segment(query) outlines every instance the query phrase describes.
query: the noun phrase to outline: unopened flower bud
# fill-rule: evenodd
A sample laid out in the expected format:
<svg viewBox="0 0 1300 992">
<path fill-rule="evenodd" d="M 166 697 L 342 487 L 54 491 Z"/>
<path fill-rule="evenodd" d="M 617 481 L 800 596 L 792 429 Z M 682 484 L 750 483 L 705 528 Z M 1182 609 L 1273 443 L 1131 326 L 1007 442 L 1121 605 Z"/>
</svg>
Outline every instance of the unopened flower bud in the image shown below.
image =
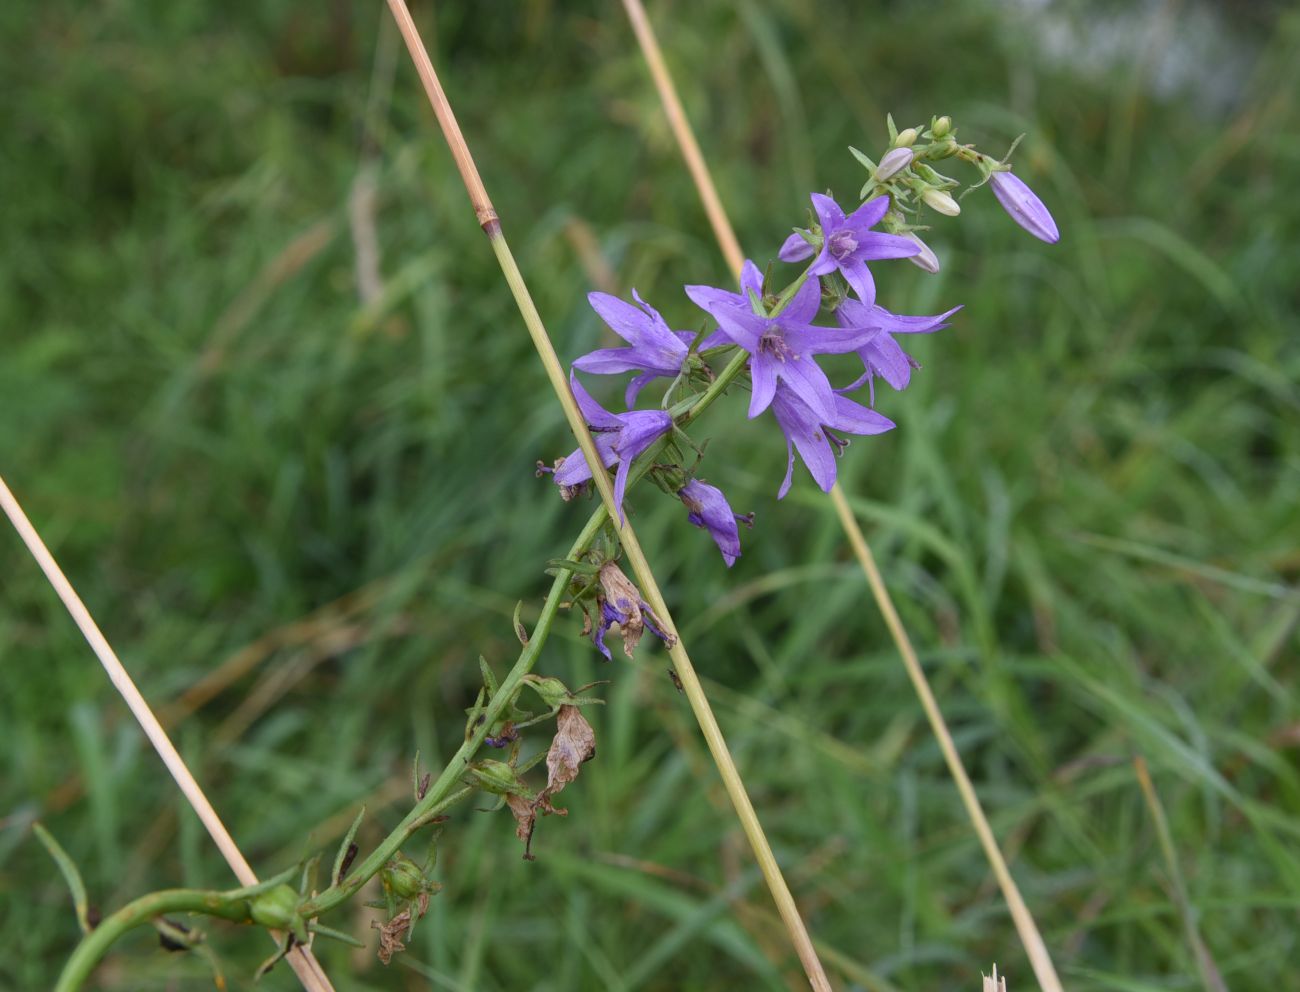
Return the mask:
<svg viewBox="0 0 1300 992">
<path fill-rule="evenodd" d="M 931 274 L 937 274 L 940 270 L 939 260 L 931 248 L 914 232 L 904 232 L 902 236 L 912 241 L 920 247 L 920 253 L 908 257 L 909 261 Z"/>
<path fill-rule="evenodd" d="M 960 212 L 960 205 L 945 191 L 928 187 L 922 195 L 922 200 L 929 206 L 937 212 L 949 216 L 957 216 Z"/>
<path fill-rule="evenodd" d="M 876 181 L 883 182 L 911 164 L 914 154 L 909 147 L 896 147 L 884 155 L 880 162 L 874 177 Z"/>
<path fill-rule="evenodd" d="M 491 759 L 486 759 L 475 764 L 472 769 L 478 786 L 487 792 L 498 795 L 510 795 L 527 791 L 516 775 L 515 770 L 507 763 Z"/>
<path fill-rule="evenodd" d="M 900 132 L 895 139 L 894 143 L 895 147 L 902 148 L 909 147 L 914 144 L 918 136 L 917 129 L 909 127 Z"/>
<path fill-rule="evenodd" d="M 952 123 L 950 116 L 944 115 L 935 120 L 931 128 L 932 135 L 937 138 L 945 137 L 951 131 Z"/>
<path fill-rule="evenodd" d="M 249 908 L 250 917 L 254 923 L 268 928 L 284 930 L 291 929 L 296 921 L 299 895 L 291 886 L 282 883 L 267 891 L 259 894 L 250 901 Z"/>
<path fill-rule="evenodd" d="M 381 883 L 401 899 L 414 899 L 427 889 L 427 885 L 423 873 L 417 864 L 409 858 L 399 852 L 391 859 L 381 871 Z"/>
<path fill-rule="evenodd" d="M 992 173 L 990 180 L 995 195 L 1002 206 L 1015 222 L 1034 236 L 1048 243 L 1056 243 L 1059 239 L 1059 232 L 1053 217 L 1042 202 L 1025 183 L 1009 171 L 997 171 Z"/>
</svg>

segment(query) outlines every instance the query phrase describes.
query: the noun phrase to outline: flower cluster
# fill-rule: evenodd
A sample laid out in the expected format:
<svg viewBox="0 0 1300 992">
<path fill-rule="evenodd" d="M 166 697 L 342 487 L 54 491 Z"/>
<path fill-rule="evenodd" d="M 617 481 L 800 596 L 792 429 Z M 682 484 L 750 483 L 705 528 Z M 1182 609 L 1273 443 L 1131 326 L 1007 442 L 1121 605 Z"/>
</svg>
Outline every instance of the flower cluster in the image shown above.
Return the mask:
<svg viewBox="0 0 1300 992">
<path fill-rule="evenodd" d="M 1019 225 L 1047 243 L 1060 239 L 1056 224 L 1041 200 L 1001 161 L 957 143 L 951 120 L 939 116 L 927 126 L 897 130 L 889 119 L 890 146 L 877 163 L 853 149 L 870 174 L 858 206 L 848 213 L 830 196 L 813 193 L 810 228 L 794 230 L 778 251 L 780 262 L 806 265 L 779 293 L 753 261 L 745 261 L 738 290 L 688 284 L 684 294 L 717 325 L 706 335 L 675 329 L 633 290 L 633 304 L 601 292 L 588 295 L 591 307 L 626 346 L 596 350 L 575 360 L 573 370 L 598 375 L 634 373 L 623 394 L 629 412 L 612 413 L 595 402 L 573 373 L 570 383 L 606 468 L 615 469 L 614 493 L 620 518 L 634 461 L 651 451 L 638 470 L 682 501 L 690 523 L 710 533 L 729 567 L 741 556 L 738 522 L 752 523 L 752 515 L 736 515 L 721 490 L 695 477 L 695 464 L 688 468 L 679 443 L 699 451 L 682 428 L 735 377 L 747 373 L 751 391 L 747 416 L 755 419 L 770 410 L 787 443 L 787 471 L 776 495 L 782 499 L 790 489 L 797 454 L 819 487 L 828 491 L 837 479 L 837 456 L 848 446 L 848 435 L 876 435 L 893 429 L 895 423 L 874 409 L 876 378 L 898 391 L 907 387 L 918 364 L 899 344 L 899 335 L 931 333 L 945 327 L 960 307 L 925 316 L 897 315 L 879 305 L 871 263 L 907 258 L 930 273 L 939 271 L 938 258 L 916 233 L 929 229 L 917 222 L 924 210 L 955 217 L 961 209 L 951 192 L 960 184 L 936 171 L 930 163 L 951 157 L 975 166 L 983 176 L 971 189 L 990 183 L 999 202 Z M 584 490 L 592 471 L 578 450 L 546 468 L 566 500 Z M 862 363 L 862 374 L 845 386 L 835 387 L 817 359 L 824 355 L 856 355 Z M 672 380 L 658 410 L 633 409 L 644 388 L 656 379 Z M 604 597 L 596 639 L 603 652 L 603 628 L 624 618 L 610 613 L 612 597 Z M 867 406 L 849 397 L 866 386 Z M 734 355 L 744 355 L 719 371 L 712 366 Z M 832 320 L 818 322 L 826 310 Z"/>
</svg>

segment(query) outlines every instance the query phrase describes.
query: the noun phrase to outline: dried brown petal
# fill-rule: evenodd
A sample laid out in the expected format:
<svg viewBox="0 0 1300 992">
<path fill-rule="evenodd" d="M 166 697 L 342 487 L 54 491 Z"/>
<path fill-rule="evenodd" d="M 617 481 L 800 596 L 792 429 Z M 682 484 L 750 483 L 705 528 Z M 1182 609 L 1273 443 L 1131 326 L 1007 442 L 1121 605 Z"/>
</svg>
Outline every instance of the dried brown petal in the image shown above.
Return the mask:
<svg viewBox="0 0 1300 992">
<path fill-rule="evenodd" d="M 557 731 L 547 755 L 548 779 L 546 790 L 547 795 L 555 795 L 578 776 L 581 764 L 594 757 L 596 750 L 594 730 L 582 715 L 578 707 L 571 705 L 561 705 L 557 717 Z"/>
<path fill-rule="evenodd" d="M 407 934 L 413 924 L 409 908 L 404 910 L 381 926 L 371 923 L 380 930 L 380 943 L 378 953 L 379 958 L 384 965 L 388 965 L 394 954 L 399 953 L 406 948 L 402 938 Z"/>
<path fill-rule="evenodd" d="M 536 808 L 533 802 L 519 795 L 511 794 L 505 796 L 505 800 L 516 820 L 517 825 L 516 830 L 517 837 L 525 844 L 524 860 L 535 860 L 530 851 L 532 834 L 534 829 L 536 817 Z"/>
</svg>

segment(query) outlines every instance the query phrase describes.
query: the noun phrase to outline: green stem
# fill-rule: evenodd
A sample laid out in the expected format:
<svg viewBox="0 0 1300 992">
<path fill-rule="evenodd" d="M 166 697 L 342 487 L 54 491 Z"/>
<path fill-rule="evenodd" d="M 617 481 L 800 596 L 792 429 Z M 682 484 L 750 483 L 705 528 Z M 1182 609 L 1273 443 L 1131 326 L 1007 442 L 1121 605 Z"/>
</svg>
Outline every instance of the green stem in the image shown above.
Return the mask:
<svg viewBox="0 0 1300 992">
<path fill-rule="evenodd" d="M 224 892 L 186 889 L 163 890 L 140 897 L 103 920 L 83 938 L 65 965 L 55 987 L 55 992 L 74 992 L 81 987 L 112 944 L 127 932 L 165 914 L 175 912 L 199 913 L 236 922 L 249 921 L 248 900 L 259 893 L 284 882 L 298 871 L 294 868 L 254 886 Z"/>
</svg>

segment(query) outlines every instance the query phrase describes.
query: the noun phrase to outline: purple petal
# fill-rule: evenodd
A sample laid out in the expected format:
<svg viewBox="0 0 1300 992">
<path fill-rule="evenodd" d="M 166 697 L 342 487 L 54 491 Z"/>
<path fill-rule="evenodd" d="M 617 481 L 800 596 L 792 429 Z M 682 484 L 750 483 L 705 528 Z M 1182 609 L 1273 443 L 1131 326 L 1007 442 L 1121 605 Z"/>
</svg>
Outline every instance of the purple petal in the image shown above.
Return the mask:
<svg viewBox="0 0 1300 992">
<path fill-rule="evenodd" d="M 621 428 L 622 424 L 619 418 L 605 410 L 590 396 L 575 375 L 571 371 L 570 380 L 570 386 L 579 407 L 589 425 L 598 430 L 616 430 Z"/>
<path fill-rule="evenodd" d="M 765 355 L 755 355 L 750 361 L 752 390 L 748 413 L 750 419 L 756 418 L 770 405 L 777 386 L 777 361 Z"/>
<path fill-rule="evenodd" d="M 736 308 L 722 308 L 713 314 L 719 325 L 719 330 L 733 342 L 752 354 L 758 351 L 761 338 L 768 328 L 769 320 Z"/>
<path fill-rule="evenodd" d="M 650 382 L 659 376 L 653 372 L 647 372 L 630 380 L 625 392 L 625 404 L 630 409 L 634 406 L 640 391 Z"/>
<path fill-rule="evenodd" d="M 836 468 L 834 455 L 817 416 L 789 390 L 781 389 L 773 401 L 773 411 L 788 441 L 792 443 L 820 487 L 828 492 L 835 480 Z"/>
<path fill-rule="evenodd" d="M 786 384 L 787 390 L 797 396 L 816 417 L 828 422 L 834 415 L 834 393 L 825 374 L 811 357 L 788 360 L 776 366 L 778 376 Z"/>
<path fill-rule="evenodd" d="M 734 344 L 726 333 L 718 329 L 704 339 L 697 348 L 700 353 L 716 347 L 727 346 Z"/>
<path fill-rule="evenodd" d="M 874 280 L 865 262 L 857 258 L 855 254 L 841 264 L 840 268 L 846 280 L 862 302 L 869 306 L 874 304 L 876 293 Z"/>
<path fill-rule="evenodd" d="M 556 469 L 552 477 L 556 484 L 562 486 L 573 486 L 592 479 L 592 473 L 580 447 L 566 457 L 560 467 Z M 607 468 L 613 465 L 618 457 L 613 448 L 614 436 L 610 434 L 595 434 L 594 438 L 598 452 L 601 456 L 603 464 Z"/>
<path fill-rule="evenodd" d="M 799 289 L 778 318 L 784 323 L 811 324 L 818 314 L 821 304 L 821 288 L 819 279 L 810 276 Z"/>
<path fill-rule="evenodd" d="M 628 371 L 645 369 L 645 364 L 637 358 L 636 348 L 620 348 L 599 349 L 582 356 L 573 362 L 573 368 L 593 374 L 616 374 Z"/>
<path fill-rule="evenodd" d="M 882 378 L 893 388 L 900 391 L 906 388 L 909 383 L 912 370 L 915 366 L 913 361 L 888 334 L 881 334 L 878 339 L 862 349 L 861 354 L 868 369 Z"/>
<path fill-rule="evenodd" d="M 689 285 L 684 288 L 686 295 L 699 307 L 715 317 L 719 310 L 732 309 L 739 307 L 747 311 L 750 309 L 747 297 L 740 294 L 713 287 L 698 285 Z"/>
<path fill-rule="evenodd" d="M 652 317 L 636 307 L 612 295 L 599 292 L 592 292 L 588 294 L 589 304 L 607 326 L 630 344 L 634 346 L 639 345 L 647 332 L 654 324 L 654 317 L 659 317 L 656 311 Z"/>
<path fill-rule="evenodd" d="M 727 566 L 731 567 L 741 554 L 739 535 L 736 517 L 724 495 L 718 488 L 693 478 L 677 494 L 689 511 L 688 519 L 694 526 L 707 529 L 722 555 Z"/>
<path fill-rule="evenodd" d="M 846 219 L 846 225 L 860 231 L 871 228 L 881 221 L 889 209 L 889 196 L 881 195 L 865 202 Z M 888 153 L 881 163 L 882 167 L 889 157 Z"/>
<path fill-rule="evenodd" d="M 786 341 L 796 353 L 805 356 L 820 354 L 845 354 L 857 351 L 866 346 L 883 332 L 880 328 L 872 326 L 855 327 L 849 326 L 835 327 L 808 326 L 797 328 L 787 328 L 784 333 Z"/>
<path fill-rule="evenodd" d="M 814 251 L 813 247 L 799 232 L 791 234 L 781 246 L 778 256 L 783 262 L 795 262 L 810 257 Z"/>
<path fill-rule="evenodd" d="M 875 232 L 868 232 L 858 236 L 859 245 L 852 257 L 862 260 L 875 260 L 905 258 L 920 254 L 922 248 L 915 241 L 901 236 Z"/>
<path fill-rule="evenodd" d="M 1036 237 L 1048 243 L 1059 242 L 1059 231 L 1052 215 L 1030 187 L 1008 170 L 993 172 L 990 180 L 996 197 L 1006 211 L 1016 223 Z"/>
<path fill-rule="evenodd" d="M 751 290 L 761 297 L 762 295 L 763 274 L 752 260 L 747 259 L 742 267 L 742 271 L 739 283 L 742 299 L 747 298 Z"/>
<path fill-rule="evenodd" d="M 778 500 L 783 499 L 788 493 L 792 484 L 793 471 L 795 460 L 795 455 L 793 445 L 787 436 L 787 442 L 788 464 L 786 473 L 777 495 Z"/>
<path fill-rule="evenodd" d="M 845 216 L 842 210 L 832 198 L 818 193 L 812 193 L 811 199 L 815 211 L 823 229 L 823 236 L 828 238 L 832 231 L 844 225 Z"/>
<path fill-rule="evenodd" d="M 662 409 L 652 411 L 633 411 L 622 415 L 623 428 L 613 443 L 613 449 L 622 462 L 629 462 L 640 456 L 651 444 L 672 427 L 673 421 L 672 415 Z"/>
<path fill-rule="evenodd" d="M 836 417 L 830 426 L 834 429 L 860 435 L 874 435 L 887 432 L 896 426 L 893 421 L 876 412 L 842 396 L 835 396 Z"/>
</svg>

